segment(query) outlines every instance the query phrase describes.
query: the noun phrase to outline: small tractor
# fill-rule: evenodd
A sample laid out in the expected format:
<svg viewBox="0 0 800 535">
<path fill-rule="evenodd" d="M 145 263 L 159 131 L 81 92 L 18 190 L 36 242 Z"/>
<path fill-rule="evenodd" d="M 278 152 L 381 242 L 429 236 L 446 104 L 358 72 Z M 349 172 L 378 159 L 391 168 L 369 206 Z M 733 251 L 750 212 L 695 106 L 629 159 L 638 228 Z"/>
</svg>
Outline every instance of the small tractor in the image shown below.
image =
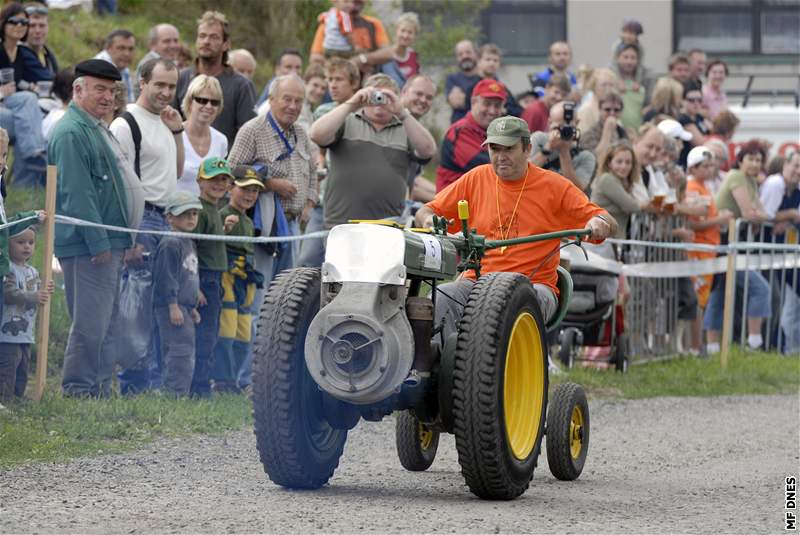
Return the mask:
<svg viewBox="0 0 800 535">
<path fill-rule="evenodd" d="M 253 408 L 257 446 L 265 472 L 274 483 L 292 489 L 316 489 L 328 483 L 339 463 L 348 433 L 362 419 L 376 422 L 396 411 L 396 445 L 401 464 L 410 471 L 424 471 L 433 464 L 441 432 L 454 433 L 461 471 L 470 490 L 481 499 L 512 500 L 526 491 L 533 476 L 546 431 L 548 464 L 555 478 L 574 481 L 583 469 L 589 442 L 588 400 L 580 386 L 570 383 L 557 386 L 548 407 L 548 330 L 553 330 L 564 315 L 571 291 L 570 275 L 559 267 L 560 304 L 552 324 L 545 326 L 529 277 L 518 273 L 480 274 L 480 261 L 487 249 L 539 241 L 575 237 L 577 245 L 588 230 L 570 230 L 504 240 L 489 240 L 468 228 L 468 205 L 461 200 L 458 211 L 462 229 L 459 234 L 448 234 L 448 221 L 435 216 L 433 229 L 407 229 L 384 222 L 363 222 L 338 225 L 330 231 L 324 265 L 320 268 L 296 268 L 279 273 L 266 294 L 260 315 L 254 349 Z M 434 309 L 441 296 L 436 287 L 465 270 L 475 270 L 478 279 L 468 297 L 456 333 L 445 336 L 441 325 L 434 325 Z"/>
</svg>

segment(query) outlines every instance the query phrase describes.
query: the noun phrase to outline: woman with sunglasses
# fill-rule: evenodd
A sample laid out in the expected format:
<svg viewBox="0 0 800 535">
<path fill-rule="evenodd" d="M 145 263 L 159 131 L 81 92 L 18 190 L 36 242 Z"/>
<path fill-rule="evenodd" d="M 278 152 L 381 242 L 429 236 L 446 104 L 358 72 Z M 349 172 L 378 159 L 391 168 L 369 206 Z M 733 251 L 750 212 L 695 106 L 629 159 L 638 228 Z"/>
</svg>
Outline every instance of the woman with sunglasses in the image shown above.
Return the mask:
<svg viewBox="0 0 800 535">
<path fill-rule="evenodd" d="M 228 142 L 226 136 L 211 126 L 222 110 L 223 104 L 223 96 L 221 86 L 216 78 L 201 74 L 195 77 L 190 84 L 182 103 L 182 108 L 186 114 L 187 119 L 184 123 L 183 141 L 185 154 L 183 173 L 178 182 L 177 189 L 191 192 L 199 197 L 199 189 L 197 181 L 198 170 L 203 160 L 211 157 L 226 158 L 228 151 Z"/>
<path fill-rule="evenodd" d="M 0 47 L 0 70 L 13 69 L 14 73 L 15 88 L 36 90 L 34 83 L 53 80 L 53 73 L 43 66 L 37 57 L 35 52 L 23 42 L 27 37 L 29 22 L 28 16 L 22 4 L 14 2 L 5 6 L 0 13 L 0 30 L 2 34 L 2 47 Z M 4 97 L 9 94 L 11 88 L 4 87 L 2 91 Z"/>
<path fill-rule="evenodd" d="M 684 145 L 679 157 L 678 162 L 682 167 L 686 168 L 688 154 L 693 147 L 703 145 L 706 140 L 706 136 L 710 135 L 712 130 L 712 123 L 702 115 L 702 105 L 703 99 L 702 90 L 698 82 L 689 80 L 683 84 L 683 93 L 682 112 L 678 118 L 679 123 L 683 126 L 685 130 L 692 134 L 692 140 L 684 142 Z"/>
</svg>

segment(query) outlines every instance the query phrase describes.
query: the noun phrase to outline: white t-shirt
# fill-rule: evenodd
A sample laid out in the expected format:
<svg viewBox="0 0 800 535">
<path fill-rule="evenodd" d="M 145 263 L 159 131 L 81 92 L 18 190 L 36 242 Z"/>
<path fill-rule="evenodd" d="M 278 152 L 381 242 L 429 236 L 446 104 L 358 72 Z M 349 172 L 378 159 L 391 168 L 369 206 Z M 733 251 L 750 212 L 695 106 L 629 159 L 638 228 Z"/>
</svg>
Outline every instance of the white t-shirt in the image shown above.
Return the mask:
<svg viewBox="0 0 800 535">
<path fill-rule="evenodd" d="M 177 189 L 189 192 L 199 196 L 200 192 L 197 180 L 198 171 L 201 163 L 204 159 L 212 157 L 226 158 L 228 151 L 228 144 L 227 137 L 217 130 L 211 127 L 211 140 L 208 153 L 202 156 L 197 154 L 188 137 L 186 132 L 182 133 L 185 154 L 183 172 L 177 184 Z"/>
<path fill-rule="evenodd" d="M 145 201 L 164 208 L 167 196 L 176 190 L 177 182 L 177 147 L 172 133 L 157 114 L 152 113 L 136 104 L 131 104 L 126 108 L 135 118 L 141 132 L 140 168 L 142 185 Z M 135 162 L 135 149 L 129 124 L 121 116 L 111 123 L 110 129 L 119 142 L 124 152 L 128 155 L 131 162 Z"/>
<path fill-rule="evenodd" d="M 780 174 L 773 174 L 768 177 L 761 185 L 759 189 L 759 198 L 766 212 L 771 219 L 775 217 L 782 202 L 785 194 L 786 188 L 784 177 Z"/>
</svg>

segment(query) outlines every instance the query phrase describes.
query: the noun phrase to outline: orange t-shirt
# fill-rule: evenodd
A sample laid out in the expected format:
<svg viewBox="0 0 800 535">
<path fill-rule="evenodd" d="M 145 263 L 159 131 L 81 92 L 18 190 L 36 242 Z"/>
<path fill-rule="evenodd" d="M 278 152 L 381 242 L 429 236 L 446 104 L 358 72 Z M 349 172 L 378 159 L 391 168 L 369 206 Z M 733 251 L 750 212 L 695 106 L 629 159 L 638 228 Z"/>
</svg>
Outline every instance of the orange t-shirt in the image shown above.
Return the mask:
<svg viewBox="0 0 800 535">
<path fill-rule="evenodd" d="M 450 232 L 460 232 L 457 210 L 458 200 L 468 200 L 470 212 L 470 228 L 474 228 L 488 239 L 503 239 L 573 229 L 582 229 L 593 216 L 607 212 L 590 202 L 584 193 L 566 178 L 528 163 L 527 179 L 510 182 L 499 179 L 490 164 L 481 165 L 469 171 L 436 195 L 435 199 L 426 205 L 437 214 L 456 221 Z M 482 260 L 482 273 L 499 272 L 518 272 L 530 277 L 531 281 L 549 286 L 558 296 L 556 271 L 560 258 L 558 251 L 545 261 L 546 256 L 561 247 L 559 239 L 511 246 L 503 252 L 498 249 L 488 250 Z M 467 271 L 464 276 L 475 279 L 475 271 Z M 518 197 L 520 201 L 516 213 L 512 216 Z M 531 275 L 532 271 L 544 261 L 537 272 Z M 498 218 L 498 200 L 500 213 Z"/>
<path fill-rule="evenodd" d="M 354 48 L 371 51 L 389 46 L 390 41 L 382 22 L 376 18 L 364 15 L 351 16 L 352 24 L 352 40 Z M 325 24 L 323 20 L 318 27 L 311 48 L 311 54 L 315 54 L 324 55 L 324 50 L 323 44 L 325 29 Z"/>
<path fill-rule="evenodd" d="M 714 201 L 714 196 L 707 188 L 704 183 L 692 179 L 687 182 L 686 193 L 687 198 L 697 197 L 701 199 L 706 199 L 710 203 L 708 212 L 705 217 L 691 216 L 689 219 L 696 222 L 708 218 L 713 218 L 718 215 L 718 211 Z M 714 245 L 719 245 L 721 241 L 719 227 L 715 226 L 711 226 L 701 230 L 695 230 L 695 236 L 694 243 Z"/>
</svg>

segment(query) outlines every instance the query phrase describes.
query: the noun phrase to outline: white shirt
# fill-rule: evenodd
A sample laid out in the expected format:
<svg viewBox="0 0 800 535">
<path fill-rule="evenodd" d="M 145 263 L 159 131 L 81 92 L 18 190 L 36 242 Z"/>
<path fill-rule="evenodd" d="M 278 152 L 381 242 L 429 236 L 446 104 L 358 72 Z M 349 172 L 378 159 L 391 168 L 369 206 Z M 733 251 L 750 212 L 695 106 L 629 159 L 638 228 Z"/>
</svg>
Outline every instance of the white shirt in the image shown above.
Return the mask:
<svg viewBox="0 0 800 535">
<path fill-rule="evenodd" d="M 228 142 L 226 136 L 212 127 L 211 129 L 211 140 L 208 153 L 202 156 L 197 154 L 188 137 L 186 131 L 183 132 L 184 156 L 184 162 L 183 173 L 178 181 L 177 186 L 177 190 L 187 191 L 199 196 L 200 192 L 197 180 L 198 171 L 201 163 L 204 159 L 212 157 L 226 158 L 228 151 Z"/>
<path fill-rule="evenodd" d="M 164 207 L 167 196 L 176 190 L 177 184 L 177 146 L 171 131 L 158 115 L 150 112 L 136 104 L 131 104 L 126 108 L 135 118 L 142 135 L 140 157 L 140 164 L 141 180 L 145 201 L 160 207 Z M 135 149 L 129 124 L 120 116 L 111 123 L 110 129 L 119 142 L 124 152 L 128 155 L 131 162 L 135 162 Z"/>
<path fill-rule="evenodd" d="M 782 202 L 786 190 L 786 186 L 784 178 L 780 173 L 769 176 L 762 184 L 759 189 L 759 198 L 766 212 L 772 220 L 774 219 Z"/>
</svg>

